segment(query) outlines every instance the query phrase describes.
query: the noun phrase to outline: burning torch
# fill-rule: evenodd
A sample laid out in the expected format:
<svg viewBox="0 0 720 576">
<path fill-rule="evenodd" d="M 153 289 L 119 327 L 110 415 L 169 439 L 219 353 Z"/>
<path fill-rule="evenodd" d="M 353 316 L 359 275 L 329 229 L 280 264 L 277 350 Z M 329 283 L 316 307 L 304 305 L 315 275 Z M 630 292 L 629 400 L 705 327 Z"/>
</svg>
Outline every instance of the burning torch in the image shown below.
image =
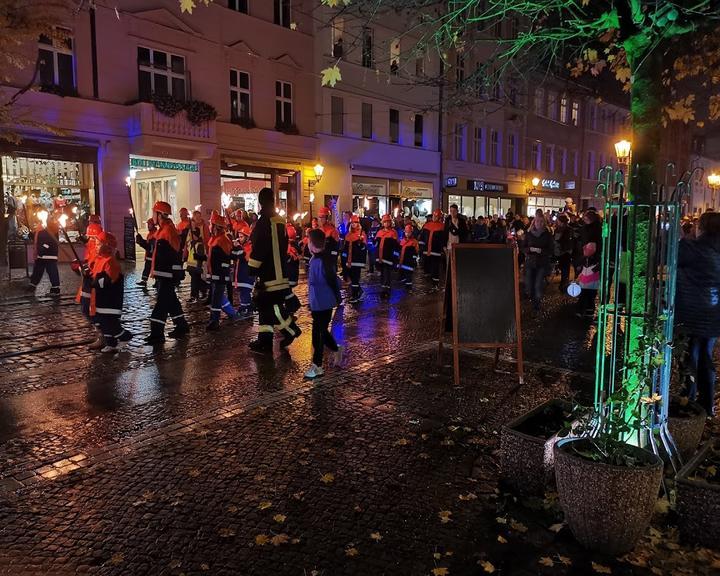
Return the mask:
<svg viewBox="0 0 720 576">
<path fill-rule="evenodd" d="M 75 259 L 78 263 L 82 261 L 76 251 L 74 246 L 70 239 L 66 229 L 66 225 L 68 217 L 66 214 L 61 214 L 57 219 L 58 225 L 64 236 L 67 243 L 69 244 L 72 251 Z"/>
<path fill-rule="evenodd" d="M 135 212 L 134 210 L 134 206 L 131 188 L 131 177 L 129 176 L 125 179 L 129 200 L 130 204 L 129 213 L 132 217 L 134 226 L 136 233 L 139 233 L 139 230 Z"/>
</svg>

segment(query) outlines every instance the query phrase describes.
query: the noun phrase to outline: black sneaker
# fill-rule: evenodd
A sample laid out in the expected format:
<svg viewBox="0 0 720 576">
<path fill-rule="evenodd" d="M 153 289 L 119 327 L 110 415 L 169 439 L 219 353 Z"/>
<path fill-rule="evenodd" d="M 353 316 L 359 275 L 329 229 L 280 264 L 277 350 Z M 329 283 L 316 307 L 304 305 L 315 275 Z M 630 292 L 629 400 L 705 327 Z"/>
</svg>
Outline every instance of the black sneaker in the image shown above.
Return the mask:
<svg viewBox="0 0 720 576">
<path fill-rule="evenodd" d="M 186 323 L 175 327 L 173 330 L 168 333 L 169 338 L 177 339 L 185 337 L 190 332 L 189 325 Z"/>
<path fill-rule="evenodd" d="M 252 351 L 261 354 L 272 354 L 272 346 L 258 340 L 253 340 L 248 344 L 248 348 Z"/>
<path fill-rule="evenodd" d="M 151 334 L 144 339 L 145 344 L 152 345 L 160 344 L 165 342 L 165 336 L 161 334 Z"/>
<path fill-rule="evenodd" d="M 60 292 L 60 288 L 58 287 L 51 287 L 47 295 L 47 296 L 52 297 L 60 297 L 61 293 Z"/>
<path fill-rule="evenodd" d="M 141 280 L 137 282 L 136 281 L 136 286 L 145 287 L 147 286 L 147 281 L 145 280 Z"/>
<path fill-rule="evenodd" d="M 206 327 L 206 331 L 217 331 L 220 329 L 220 325 L 218 321 L 214 321 L 209 323 Z"/>
</svg>

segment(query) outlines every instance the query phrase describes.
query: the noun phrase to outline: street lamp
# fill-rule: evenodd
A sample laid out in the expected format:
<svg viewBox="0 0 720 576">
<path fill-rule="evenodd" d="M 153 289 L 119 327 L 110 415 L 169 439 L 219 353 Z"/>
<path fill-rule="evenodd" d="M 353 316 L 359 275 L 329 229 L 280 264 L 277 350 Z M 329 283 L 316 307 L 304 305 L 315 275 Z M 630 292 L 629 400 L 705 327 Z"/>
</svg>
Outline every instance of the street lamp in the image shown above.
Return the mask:
<svg viewBox="0 0 720 576">
<path fill-rule="evenodd" d="M 529 196 L 535 194 L 537 190 L 537 188 L 540 183 L 540 179 L 537 176 L 532 178 L 530 182 L 531 182 L 532 187 L 530 188 L 526 188 L 526 192 Z"/>
<path fill-rule="evenodd" d="M 629 164 L 631 153 L 631 142 L 623 139 L 623 140 L 616 142 L 614 145 L 617 158 L 619 164 L 625 165 Z"/>
<path fill-rule="evenodd" d="M 715 197 L 716 191 L 720 186 L 720 174 L 714 173 L 709 174 L 707 178 L 708 183 L 711 189 L 711 206 L 714 211 L 715 207 Z"/>
<path fill-rule="evenodd" d="M 316 178 L 315 183 L 319 183 L 321 181 L 324 171 L 324 167 L 322 164 L 318 163 L 313 168 Z"/>
</svg>

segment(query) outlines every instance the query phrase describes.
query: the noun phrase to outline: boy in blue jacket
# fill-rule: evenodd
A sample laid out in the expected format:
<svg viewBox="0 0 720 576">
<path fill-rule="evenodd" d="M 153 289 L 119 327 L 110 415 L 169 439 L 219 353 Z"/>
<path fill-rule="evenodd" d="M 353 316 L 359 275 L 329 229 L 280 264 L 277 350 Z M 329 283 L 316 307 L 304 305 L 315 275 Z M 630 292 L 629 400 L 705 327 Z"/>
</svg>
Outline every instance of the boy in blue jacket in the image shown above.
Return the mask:
<svg viewBox="0 0 720 576">
<path fill-rule="evenodd" d="M 342 353 L 343 347 L 338 345 L 328 328 L 332 317 L 333 309 L 340 303 L 340 283 L 335 271 L 336 267 L 335 258 L 325 254 L 325 245 L 326 241 L 324 232 L 319 229 L 311 229 L 308 235 L 309 240 L 308 247 L 312 255 L 309 265 L 308 278 L 308 290 L 309 304 L 312 316 L 312 338 L 313 354 L 312 365 L 305 374 L 306 378 L 315 378 L 323 375 L 325 371 L 322 367 L 324 347 L 326 346 L 334 352 L 334 366 L 339 365 L 342 361 Z"/>
</svg>

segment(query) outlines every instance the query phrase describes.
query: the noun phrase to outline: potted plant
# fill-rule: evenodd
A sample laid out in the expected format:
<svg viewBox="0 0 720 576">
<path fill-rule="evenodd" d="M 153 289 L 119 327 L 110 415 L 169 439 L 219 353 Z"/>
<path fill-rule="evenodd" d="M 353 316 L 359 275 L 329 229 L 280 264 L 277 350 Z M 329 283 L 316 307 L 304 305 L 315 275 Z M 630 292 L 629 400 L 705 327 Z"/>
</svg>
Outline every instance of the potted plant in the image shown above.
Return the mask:
<svg viewBox="0 0 720 576">
<path fill-rule="evenodd" d="M 704 546 L 716 548 L 720 545 L 720 444 L 709 442 L 679 471 L 677 478 L 677 502 L 678 524 L 680 531 L 680 535 L 683 540 Z"/>
<path fill-rule="evenodd" d="M 583 546 L 609 554 L 618 555 L 629 551 L 648 528 L 661 485 L 663 464 L 658 456 L 633 444 L 638 444 L 662 399 L 658 394 L 644 396 L 651 387 L 653 370 L 662 364 L 662 332 L 648 323 L 639 338 L 637 350 L 628 361 L 614 392 L 602 401 L 594 409 L 581 413 L 571 429 L 579 437 L 558 442 L 555 446 L 555 473 L 560 503 L 567 522 L 575 537 Z"/>
<path fill-rule="evenodd" d="M 515 491 L 532 494 L 542 495 L 554 479 L 554 457 L 553 448 L 559 432 L 566 428 L 572 415 L 572 405 L 565 400 L 553 399 L 538 406 L 503 426 L 501 434 L 501 475 L 503 482 Z"/>
<path fill-rule="evenodd" d="M 211 121 L 217 119 L 217 111 L 213 106 L 205 102 L 197 100 L 189 100 L 185 105 L 186 114 L 189 122 L 194 125 L 199 125 L 205 122 Z"/>
<path fill-rule="evenodd" d="M 687 461 L 695 452 L 700 442 L 705 424 L 707 414 L 700 404 L 689 400 L 686 396 L 672 397 L 668 409 L 668 429 L 683 460 Z"/>
</svg>

